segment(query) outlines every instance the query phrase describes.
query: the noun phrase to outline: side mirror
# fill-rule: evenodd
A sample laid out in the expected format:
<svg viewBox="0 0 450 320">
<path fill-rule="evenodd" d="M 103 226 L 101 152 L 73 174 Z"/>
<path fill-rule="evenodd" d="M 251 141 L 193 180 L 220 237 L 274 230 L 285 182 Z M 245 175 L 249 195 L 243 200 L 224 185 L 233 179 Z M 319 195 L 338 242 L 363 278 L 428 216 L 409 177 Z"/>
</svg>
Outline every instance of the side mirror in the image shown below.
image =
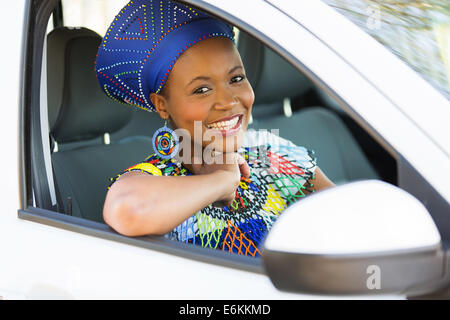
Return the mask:
<svg viewBox="0 0 450 320">
<path fill-rule="evenodd" d="M 419 295 L 435 291 L 447 286 L 450 282 L 446 266 L 450 262 L 446 251 L 442 248 L 440 235 L 426 208 L 414 197 L 400 188 L 378 180 L 365 180 L 342 185 L 315 193 L 289 207 L 278 219 L 265 240 L 262 255 L 264 266 L 270 279 L 278 289 L 288 291 L 321 294 L 359 294 L 394 293 L 410 295 Z"/>
</svg>

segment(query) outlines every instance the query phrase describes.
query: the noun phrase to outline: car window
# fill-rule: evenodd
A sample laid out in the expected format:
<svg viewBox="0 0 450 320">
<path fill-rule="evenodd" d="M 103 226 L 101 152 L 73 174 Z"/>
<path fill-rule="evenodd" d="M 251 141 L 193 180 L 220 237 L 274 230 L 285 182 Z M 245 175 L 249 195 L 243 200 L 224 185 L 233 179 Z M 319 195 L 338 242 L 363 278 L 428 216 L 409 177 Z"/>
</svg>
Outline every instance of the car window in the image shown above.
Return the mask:
<svg viewBox="0 0 450 320">
<path fill-rule="evenodd" d="M 90 0 L 79 0 L 75 1 L 71 0 L 63 0 L 62 4 L 64 21 L 64 25 L 68 27 L 78 27 L 82 26 L 96 32 L 103 37 L 110 23 L 118 12 L 130 1 L 128 0 L 98 0 L 94 1 Z"/>
<path fill-rule="evenodd" d="M 320 158 L 320 167 L 333 182 L 340 183 L 365 178 L 380 178 L 392 183 L 396 182 L 395 166 L 393 161 L 379 145 L 365 133 L 329 99 L 324 99 L 325 95 L 306 75 L 299 71 L 274 51 L 249 34 L 235 27 L 235 40 L 246 70 L 247 77 L 252 85 L 255 95 L 255 101 L 252 111 L 252 121 L 249 128 L 259 130 L 279 128 L 281 136 L 297 144 L 315 151 Z M 62 0 L 63 23 L 65 27 L 82 27 L 96 32 L 100 37 L 104 35 L 110 23 L 128 0 Z M 360 158 L 360 163 L 366 163 L 358 170 L 353 170 L 348 174 L 335 158 L 334 154 L 329 154 L 331 138 L 326 134 L 327 130 L 320 136 L 298 135 L 297 125 L 301 124 L 305 128 L 328 127 L 331 123 L 323 123 L 322 117 L 327 117 L 341 130 L 340 134 L 345 137 L 358 137 L 358 139 L 347 139 L 344 155 L 352 154 L 355 159 Z M 152 137 L 154 131 L 149 130 L 149 124 L 158 128 L 160 122 L 150 113 L 135 113 L 131 121 L 120 131 L 111 133 L 111 144 L 136 136 Z M 59 150 L 67 151 L 77 146 L 89 145 L 92 141 L 56 142 Z M 134 164 L 131 159 L 124 168 Z M 340 161 L 346 163 L 345 155 Z M 105 103 L 112 103 L 105 97 Z M 284 81 L 274 81 L 282 77 Z"/>
<path fill-rule="evenodd" d="M 124 120 L 123 128 L 118 131 L 100 118 L 86 119 L 81 109 L 93 103 L 92 108 L 108 108 L 114 101 L 101 92 L 93 68 L 100 41 L 117 12 L 126 4 L 128 0 L 88 0 L 62 0 L 63 19 L 54 14 L 60 24 L 54 31 L 48 38 L 49 54 L 54 62 L 48 64 L 49 70 L 48 91 L 49 101 L 53 100 L 66 107 L 50 107 L 50 134 L 58 148 L 52 148 L 51 158 L 55 174 L 54 178 L 49 178 L 50 184 L 55 181 L 56 200 L 61 211 L 79 218 L 103 223 L 102 212 L 108 185 L 117 174 L 143 160 L 153 151 L 148 152 L 153 133 L 163 124 L 153 113 L 136 111 L 128 107 L 118 106 L 116 118 Z M 279 143 L 271 143 L 272 150 L 280 155 L 287 155 L 290 148 L 291 160 L 305 165 L 304 169 L 296 172 L 307 173 L 307 167 L 314 162 L 312 154 L 319 159 L 320 172 L 324 172 L 329 179 L 337 184 L 364 179 L 380 179 L 396 184 L 396 169 L 395 160 L 353 120 L 337 109 L 321 93 L 306 72 L 302 72 L 263 42 L 245 31 L 235 28 L 236 43 L 246 70 L 246 75 L 251 83 L 256 97 L 252 112 L 254 119 L 249 128 L 256 134 L 247 136 L 249 145 L 257 143 L 256 131 L 260 131 L 263 141 L 265 130 L 279 129 Z M 252 195 L 244 183 L 240 194 L 249 195 L 233 202 L 234 208 L 249 207 L 246 199 L 260 199 L 252 201 L 257 209 L 263 208 L 265 193 Z M 289 202 L 304 195 L 282 179 L 269 185 L 279 184 L 280 192 L 277 199 L 284 195 Z M 62 121 L 73 121 L 76 116 L 78 123 L 86 123 L 86 130 L 82 134 L 72 131 L 58 131 L 58 126 L 68 130 L 69 126 L 61 125 Z M 59 39 L 73 39 L 78 34 L 81 40 L 64 47 Z M 99 162 L 108 163 L 100 169 L 87 162 L 94 155 Z M 304 186 L 305 182 L 299 176 L 298 181 L 292 180 L 295 188 Z M 107 142 L 95 128 L 103 128 L 108 134 Z M 63 115 L 69 108 L 74 111 L 70 118 Z M 299 127 L 304 132 L 320 132 L 320 134 L 299 134 Z M 340 142 L 338 148 L 334 143 L 336 136 Z M 214 237 L 216 231 L 205 234 Z M 101 121 L 98 125 L 90 125 L 95 121 Z M 83 79 L 83 81 L 68 81 L 72 79 Z M 71 99 L 63 97 L 70 94 Z M 129 118 L 127 112 L 133 112 Z M 281 146 L 275 151 L 275 145 Z"/>
<path fill-rule="evenodd" d="M 446 0 L 430 0 L 424 1 L 412 0 L 322 0 L 327 4 L 346 17 L 404 61 L 450 100 L 450 2 Z"/>
<path fill-rule="evenodd" d="M 62 0 L 62 4 L 64 21 L 64 25 L 68 27 L 79 27 L 81 26 L 87 28 L 96 32 L 103 37 L 110 23 L 114 18 L 118 11 L 130 1 L 128 0 L 80 0 L 76 1 L 70 0 Z M 239 29 L 235 28 L 234 29 L 236 41 L 238 40 L 239 34 Z M 54 21 L 51 17 L 49 24 Z M 47 33 L 52 30 L 50 26 Z"/>
</svg>

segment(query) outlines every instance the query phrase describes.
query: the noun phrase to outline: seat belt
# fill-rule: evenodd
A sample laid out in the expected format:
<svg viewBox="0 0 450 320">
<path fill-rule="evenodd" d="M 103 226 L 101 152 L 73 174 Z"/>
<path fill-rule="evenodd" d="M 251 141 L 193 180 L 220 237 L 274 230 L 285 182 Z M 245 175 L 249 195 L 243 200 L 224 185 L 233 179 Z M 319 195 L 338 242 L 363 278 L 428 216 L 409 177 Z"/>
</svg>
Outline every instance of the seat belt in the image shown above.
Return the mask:
<svg viewBox="0 0 450 320">
<path fill-rule="evenodd" d="M 57 212 L 66 214 L 71 215 L 71 206 L 66 210 L 64 206 L 60 192 L 60 191 L 55 173 L 53 163 L 52 164 L 52 172 L 55 189 L 56 199 Z M 54 137 L 50 134 L 50 140 L 51 150 L 52 154 L 53 152 L 54 141 L 55 141 Z"/>
<path fill-rule="evenodd" d="M 60 213 L 63 213 L 71 215 L 71 212 L 66 212 L 59 189 L 55 173 L 53 166 L 52 165 L 52 170 L 53 174 L 55 189 L 57 205 L 57 209 L 56 211 Z"/>
<path fill-rule="evenodd" d="M 55 186 L 52 182 L 56 181 L 55 180 L 53 175 L 53 171 L 51 158 L 50 137 L 49 139 L 50 133 L 49 126 L 48 111 L 47 88 L 47 36 L 44 39 L 41 74 L 40 89 L 40 114 L 41 136 L 42 145 L 43 149 L 44 165 L 51 202 L 52 202 L 51 207 L 59 206 L 57 204 L 55 192 Z"/>
</svg>

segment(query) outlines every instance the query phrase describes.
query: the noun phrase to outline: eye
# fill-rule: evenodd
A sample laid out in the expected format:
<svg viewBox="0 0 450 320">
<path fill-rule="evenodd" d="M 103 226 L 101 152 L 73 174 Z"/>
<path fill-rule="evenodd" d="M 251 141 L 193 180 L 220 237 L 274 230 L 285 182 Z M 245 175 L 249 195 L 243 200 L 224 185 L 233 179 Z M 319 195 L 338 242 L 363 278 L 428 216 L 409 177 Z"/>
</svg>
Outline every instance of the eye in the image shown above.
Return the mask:
<svg viewBox="0 0 450 320">
<path fill-rule="evenodd" d="M 196 89 L 195 89 L 193 93 L 196 94 L 200 94 L 205 93 L 210 90 L 208 87 L 200 87 Z"/>
<path fill-rule="evenodd" d="M 245 79 L 245 75 L 240 75 L 233 77 L 231 80 L 232 83 L 240 82 Z"/>
</svg>

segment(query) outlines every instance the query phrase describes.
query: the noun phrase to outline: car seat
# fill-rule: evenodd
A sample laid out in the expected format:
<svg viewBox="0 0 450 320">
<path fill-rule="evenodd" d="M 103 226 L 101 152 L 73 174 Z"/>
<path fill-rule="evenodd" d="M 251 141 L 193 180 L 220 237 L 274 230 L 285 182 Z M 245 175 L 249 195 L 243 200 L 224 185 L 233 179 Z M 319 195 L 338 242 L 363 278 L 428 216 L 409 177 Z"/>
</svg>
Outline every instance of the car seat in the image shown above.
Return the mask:
<svg viewBox="0 0 450 320">
<path fill-rule="evenodd" d="M 83 28 L 70 28 L 63 27 L 53 30 L 47 37 L 48 111 L 51 141 L 57 144 L 57 149 L 52 147 L 51 157 L 53 166 L 55 183 L 60 194 L 59 207 L 64 208 L 65 213 L 103 223 L 102 210 L 110 178 L 131 165 L 141 161 L 152 152 L 151 136 L 137 135 L 129 127 L 125 133 L 108 142 L 104 137 L 124 130 L 133 121 L 133 115 L 142 115 L 142 113 L 136 113 L 133 107 L 117 103 L 110 99 L 101 91 L 95 75 L 94 66 L 97 50 L 102 38 L 93 31 Z"/>
</svg>

